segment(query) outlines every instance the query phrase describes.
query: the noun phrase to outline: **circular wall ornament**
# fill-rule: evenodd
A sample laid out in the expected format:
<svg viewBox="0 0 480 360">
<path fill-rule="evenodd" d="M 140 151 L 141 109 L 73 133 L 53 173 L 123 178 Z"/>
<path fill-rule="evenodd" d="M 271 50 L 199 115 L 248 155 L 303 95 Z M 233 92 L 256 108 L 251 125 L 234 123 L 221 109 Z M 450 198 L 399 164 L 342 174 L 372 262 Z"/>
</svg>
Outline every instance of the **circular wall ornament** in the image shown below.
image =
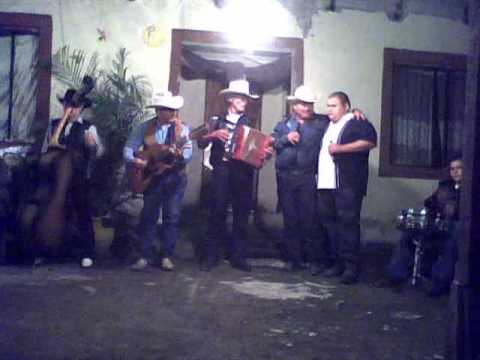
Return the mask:
<svg viewBox="0 0 480 360">
<path fill-rule="evenodd" d="M 151 26 L 147 26 L 143 32 L 143 39 L 146 45 L 150 47 L 158 47 L 164 43 L 166 39 L 166 38 L 165 34 L 161 31 L 160 27 L 156 25 L 149 25 Z"/>
</svg>

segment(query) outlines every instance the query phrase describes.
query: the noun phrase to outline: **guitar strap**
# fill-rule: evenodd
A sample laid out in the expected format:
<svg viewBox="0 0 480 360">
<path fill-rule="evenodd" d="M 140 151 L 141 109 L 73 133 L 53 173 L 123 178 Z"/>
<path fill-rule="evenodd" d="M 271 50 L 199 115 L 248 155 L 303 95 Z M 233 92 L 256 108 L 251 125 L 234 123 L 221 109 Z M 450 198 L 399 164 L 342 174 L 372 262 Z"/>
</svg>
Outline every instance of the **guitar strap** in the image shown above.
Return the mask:
<svg viewBox="0 0 480 360">
<path fill-rule="evenodd" d="M 144 141 L 143 139 L 144 147 L 145 149 L 152 146 L 156 144 L 155 135 L 157 128 L 157 123 L 156 118 L 155 118 L 148 120 L 149 124 L 148 125 L 147 130 L 144 136 Z"/>
</svg>

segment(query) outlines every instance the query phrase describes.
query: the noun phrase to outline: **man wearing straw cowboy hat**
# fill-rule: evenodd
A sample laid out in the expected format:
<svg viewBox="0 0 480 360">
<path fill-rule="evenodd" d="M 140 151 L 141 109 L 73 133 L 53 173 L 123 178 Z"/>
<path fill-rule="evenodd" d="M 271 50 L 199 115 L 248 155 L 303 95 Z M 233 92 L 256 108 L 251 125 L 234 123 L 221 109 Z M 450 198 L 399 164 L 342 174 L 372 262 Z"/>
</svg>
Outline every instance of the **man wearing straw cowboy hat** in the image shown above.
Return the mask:
<svg viewBox="0 0 480 360">
<path fill-rule="evenodd" d="M 212 143 L 210 162 L 213 166 L 212 183 L 212 202 L 208 222 L 208 227 L 203 247 L 203 252 L 200 263 L 200 270 L 209 271 L 218 264 L 219 256 L 219 248 L 226 239 L 226 221 L 229 201 L 232 200 L 233 216 L 233 226 L 229 252 L 231 266 L 242 271 L 250 272 L 251 268 L 246 260 L 247 250 L 247 229 L 252 200 L 253 180 L 254 169 L 245 163 L 237 160 L 231 159 L 228 155 L 231 149 L 233 135 L 238 125 L 250 125 L 250 121 L 244 113 L 249 101 L 259 97 L 251 94 L 248 81 L 241 79 L 232 81 L 231 80 L 227 89 L 222 90 L 219 94 L 224 96 L 227 104 L 226 115 L 211 118 L 208 133 L 198 140 L 199 147 L 204 148 Z"/>
<path fill-rule="evenodd" d="M 146 148 L 153 144 L 163 144 L 175 146 L 176 137 L 179 132 L 181 138 L 185 139 L 183 147 L 176 149 L 179 164 L 155 177 L 143 193 L 144 205 L 141 212 L 138 228 L 138 234 L 142 242 L 141 257 L 131 266 L 132 270 L 143 270 L 154 261 L 154 243 L 156 235 L 156 224 L 162 208 L 162 233 L 161 266 L 164 270 L 171 271 L 174 267 L 171 258 L 173 254 L 177 238 L 182 202 L 187 182 L 184 166 L 192 158 L 192 144 L 189 138 L 189 129 L 178 120 L 178 111 L 184 104 L 183 96 L 173 96 L 171 92 L 167 92 L 154 94 L 150 107 L 155 109 L 156 117 L 148 121 L 142 123 L 130 134 L 123 151 L 125 160 L 142 169 L 147 166 L 146 161 L 135 156 L 135 152 L 142 147 Z"/>
</svg>

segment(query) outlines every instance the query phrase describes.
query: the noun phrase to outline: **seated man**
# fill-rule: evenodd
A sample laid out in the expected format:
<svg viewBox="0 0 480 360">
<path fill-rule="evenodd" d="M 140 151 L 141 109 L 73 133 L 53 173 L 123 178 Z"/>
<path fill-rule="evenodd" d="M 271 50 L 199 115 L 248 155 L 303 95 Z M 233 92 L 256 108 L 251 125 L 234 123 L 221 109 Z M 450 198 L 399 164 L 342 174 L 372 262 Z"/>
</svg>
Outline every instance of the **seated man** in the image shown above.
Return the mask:
<svg viewBox="0 0 480 360">
<path fill-rule="evenodd" d="M 450 177 L 448 180 L 440 181 L 437 190 L 428 198 L 424 202 L 425 207 L 433 214 L 438 214 L 446 220 L 448 224 L 448 228 L 446 232 L 442 233 L 434 233 L 431 240 L 432 244 L 437 247 L 437 255 L 431 268 L 431 280 L 426 282 L 426 290 L 428 295 L 433 296 L 439 296 L 448 293 L 450 284 L 453 279 L 457 254 L 457 245 L 456 241 L 459 225 L 459 206 L 460 192 L 463 173 L 463 163 L 460 156 L 456 156 L 450 161 L 449 168 L 449 173 Z M 386 269 L 386 279 L 383 279 L 376 284 L 379 287 L 390 286 L 395 287 L 399 286 L 411 276 L 414 260 L 414 247 L 412 243 L 412 236 L 408 233 L 403 233 L 399 243 L 394 252 Z"/>
</svg>

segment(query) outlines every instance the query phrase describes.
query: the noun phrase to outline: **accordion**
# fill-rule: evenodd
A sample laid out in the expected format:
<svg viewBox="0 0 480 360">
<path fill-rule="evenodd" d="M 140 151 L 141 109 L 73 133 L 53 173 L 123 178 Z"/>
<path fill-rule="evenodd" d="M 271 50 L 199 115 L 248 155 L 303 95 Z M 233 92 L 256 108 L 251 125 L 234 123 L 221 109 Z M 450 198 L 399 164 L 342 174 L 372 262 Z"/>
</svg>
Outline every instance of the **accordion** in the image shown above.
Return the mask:
<svg viewBox="0 0 480 360">
<path fill-rule="evenodd" d="M 264 164 L 266 159 L 266 149 L 272 142 L 271 136 L 264 134 L 258 130 L 244 125 L 239 125 L 235 130 L 232 141 L 232 144 L 229 156 L 230 158 L 244 162 L 252 166 L 257 169 L 261 168 Z"/>
</svg>

